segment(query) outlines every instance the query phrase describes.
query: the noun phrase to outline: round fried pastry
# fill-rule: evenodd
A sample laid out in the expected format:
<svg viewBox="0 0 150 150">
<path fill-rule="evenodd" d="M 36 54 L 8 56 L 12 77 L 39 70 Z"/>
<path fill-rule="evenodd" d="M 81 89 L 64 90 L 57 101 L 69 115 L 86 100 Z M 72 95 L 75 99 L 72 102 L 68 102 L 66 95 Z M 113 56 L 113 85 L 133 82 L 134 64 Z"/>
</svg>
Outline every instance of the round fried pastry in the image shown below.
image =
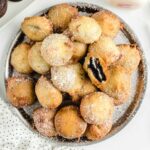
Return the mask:
<svg viewBox="0 0 150 150">
<path fill-rule="evenodd" d="M 42 76 L 41 76 L 36 84 L 35 89 L 36 94 L 38 99 L 40 103 L 43 107 L 53 109 L 53 108 L 57 108 L 62 102 L 62 96 L 61 92 L 52 85 L 52 84 L 46 77 Z"/>
<path fill-rule="evenodd" d="M 99 87 L 99 84 L 103 84 L 108 80 L 110 75 L 106 65 L 102 58 L 98 56 L 95 52 L 91 51 L 90 51 L 85 58 L 85 59 L 83 67 L 87 73 L 93 84 L 97 87 Z"/>
<path fill-rule="evenodd" d="M 85 16 L 79 16 L 74 19 L 72 19 L 69 25 L 69 31 L 71 32 L 72 36 L 73 39 L 79 42 L 85 43 L 88 44 L 92 43 L 98 40 L 101 35 L 101 27 L 99 25 L 93 18 Z"/>
<path fill-rule="evenodd" d="M 57 113 L 55 117 L 55 127 L 58 134 L 63 137 L 67 139 L 71 139 L 80 138 L 84 133 L 86 129 L 87 125 L 87 124 L 81 117 L 79 112 L 78 107 L 74 106 L 66 106 L 62 108 L 57 112 Z"/>
<path fill-rule="evenodd" d="M 125 69 L 123 67 L 119 66 L 112 66 L 109 71 L 110 71 L 111 76 L 110 77 L 104 84 L 99 84 L 99 87 L 98 88 L 102 91 L 106 93 L 110 96 L 114 98 L 114 104 L 116 105 L 120 105 L 124 103 L 128 100 L 131 90 L 131 75 L 127 73 Z"/>
<path fill-rule="evenodd" d="M 34 44 L 30 50 L 28 56 L 29 65 L 31 66 L 33 70 L 40 74 L 44 74 L 48 72 L 50 68 L 50 65 L 45 61 L 41 55 L 41 50 L 40 52 L 41 47 L 41 43 L 39 42 L 38 42 Z"/>
<path fill-rule="evenodd" d="M 120 29 L 121 25 L 121 23 L 118 17 L 114 14 L 106 10 L 102 10 L 104 11 L 100 11 L 93 14 L 92 17 L 93 18 L 98 22 L 102 29 L 102 34 L 103 34 L 112 38 L 114 38 L 116 36 Z"/>
<path fill-rule="evenodd" d="M 77 62 L 81 59 L 82 59 L 85 54 L 86 54 L 87 48 L 87 44 L 78 42 L 73 42 L 74 47 L 73 51 L 73 55 L 71 60 L 73 63 Z"/>
<path fill-rule="evenodd" d="M 80 65 L 79 63 L 70 65 L 55 67 L 51 67 L 51 79 L 55 87 L 56 87 L 61 91 L 66 92 L 70 92 L 70 91 L 74 92 L 80 90 L 83 84 L 84 72 L 82 68 L 81 64 Z"/>
<path fill-rule="evenodd" d="M 111 119 L 114 111 L 114 108 L 113 99 L 104 93 L 102 92 L 94 92 L 92 93 L 91 93 L 82 98 L 80 106 L 80 111 L 83 118 L 87 123 L 97 125 L 101 124 Z"/>
<path fill-rule="evenodd" d="M 72 98 L 72 101 L 77 102 L 78 101 L 84 96 L 91 93 L 96 91 L 96 87 L 93 85 L 89 79 L 85 78 L 83 82 L 83 84 L 81 88 L 82 89 L 80 89 L 76 91 L 70 91 L 69 94 Z"/>
<path fill-rule="evenodd" d="M 98 125 L 89 125 L 86 132 L 86 136 L 88 139 L 93 141 L 103 139 L 110 131 L 112 127 L 112 120 L 110 120 L 102 124 Z"/>
<path fill-rule="evenodd" d="M 44 39 L 44 41 L 42 43 L 41 50 L 41 54 L 45 61 L 52 66 L 59 66 L 68 64 L 73 54 L 73 44 L 70 39 L 66 36 L 62 34 L 51 34 L 51 35 Z"/>
<path fill-rule="evenodd" d="M 118 45 L 118 47 L 120 51 L 122 56 L 116 63 L 116 65 L 120 65 L 127 70 L 127 72 L 131 73 L 135 71 L 137 68 L 140 62 L 140 58 L 141 60 L 140 56 L 139 51 L 136 45 L 132 44 L 120 44 L 122 45 Z"/>
<path fill-rule="evenodd" d="M 21 108 L 25 106 L 28 106 L 34 103 L 35 99 L 34 86 L 32 80 L 27 78 L 17 77 L 12 77 L 7 80 L 7 93 L 6 91 L 8 99 L 12 105 L 16 107 Z"/>
<path fill-rule="evenodd" d="M 105 36 L 101 36 L 98 41 L 95 42 L 89 46 L 89 51 L 94 51 L 92 52 L 97 54 L 96 55 L 101 57 L 104 60 L 107 65 L 108 66 L 109 66 L 115 62 L 119 59 L 121 55 L 119 50 L 115 43 L 114 42 L 110 37 Z"/>
<path fill-rule="evenodd" d="M 50 109 L 44 108 L 40 107 L 42 108 L 38 108 L 35 110 L 34 111 L 32 115 L 34 123 L 34 124 L 37 130 L 43 135 L 49 137 L 56 136 L 57 134 L 54 126 L 54 122 L 53 122 L 56 111 L 54 109 Z"/>
<path fill-rule="evenodd" d="M 52 22 L 51 24 L 50 20 L 43 16 L 32 16 L 34 17 L 29 17 L 25 18 L 21 25 L 21 28 L 25 35 L 30 39 L 34 41 L 41 41 L 51 33 L 52 33 Z"/>
<path fill-rule="evenodd" d="M 62 31 L 65 30 L 68 26 L 68 25 L 72 18 L 78 15 L 78 11 L 77 8 L 73 7 L 68 4 L 64 3 L 65 4 L 61 4 L 54 6 L 49 10 L 48 15 L 49 18 L 52 23 L 53 23 L 55 31 L 56 30 Z"/>
<path fill-rule="evenodd" d="M 11 62 L 10 60 L 11 65 L 15 68 L 15 70 L 21 73 L 23 73 L 27 74 L 32 72 L 33 71 L 29 64 L 28 59 L 28 54 L 30 50 L 30 45 L 25 43 L 21 43 L 23 44 L 19 44 L 13 51 L 11 55 Z"/>
</svg>

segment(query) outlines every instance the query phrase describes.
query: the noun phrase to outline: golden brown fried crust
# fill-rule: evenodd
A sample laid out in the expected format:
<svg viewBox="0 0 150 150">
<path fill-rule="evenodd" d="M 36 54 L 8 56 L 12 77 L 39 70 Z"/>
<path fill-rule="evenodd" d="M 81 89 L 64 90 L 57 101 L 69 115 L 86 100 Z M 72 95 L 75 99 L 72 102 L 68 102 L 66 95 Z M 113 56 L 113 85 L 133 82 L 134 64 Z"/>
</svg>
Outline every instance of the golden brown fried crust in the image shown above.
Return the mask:
<svg viewBox="0 0 150 150">
<path fill-rule="evenodd" d="M 68 4 L 64 3 L 65 4 L 60 4 L 53 7 L 49 10 L 48 15 L 49 18 L 52 23 L 53 23 L 54 27 L 55 30 L 59 30 L 61 31 L 65 30 L 68 26 L 68 25 L 72 18 L 73 18 L 78 15 L 78 11 L 77 8 L 73 7 Z"/>
<path fill-rule="evenodd" d="M 87 48 L 87 44 L 82 43 L 78 42 L 73 42 L 73 48 L 74 46 L 73 51 L 73 55 L 70 61 L 72 63 L 76 63 L 81 59 L 82 59 L 85 54 L 86 54 Z"/>
<path fill-rule="evenodd" d="M 51 79 L 54 85 L 60 90 L 64 92 L 67 92 L 71 96 L 73 101 L 77 101 L 80 100 L 81 97 L 96 90 L 96 88 L 92 84 L 89 79 L 85 77 L 85 73 L 80 63 L 76 63 L 76 64 L 69 65 L 56 67 L 51 67 Z"/>
<path fill-rule="evenodd" d="M 23 73 L 27 74 L 32 72 L 33 71 L 29 64 L 28 59 L 28 54 L 30 50 L 30 45 L 25 43 L 21 43 L 23 44 L 19 44 L 13 51 L 11 55 L 11 64 L 15 69 L 17 71 L 21 73 Z"/>
<path fill-rule="evenodd" d="M 7 83 L 7 95 L 8 99 L 12 105 L 16 107 L 21 108 L 25 106 L 32 105 L 35 100 L 34 86 L 32 80 L 30 79 L 28 79 L 20 77 L 10 77 L 12 78 L 8 78 Z"/>
<path fill-rule="evenodd" d="M 44 41 L 42 43 L 41 50 L 41 54 L 44 59 L 49 65 L 54 66 L 60 66 L 68 64 L 73 55 L 73 44 L 71 40 L 65 35 L 61 34 L 51 34 L 51 35 L 44 39 Z"/>
<path fill-rule="evenodd" d="M 53 122 L 56 111 L 57 110 L 52 109 L 48 109 L 44 108 L 40 107 L 42 108 L 38 108 L 35 110 L 34 111 L 32 115 L 34 122 L 34 124 L 37 130 L 43 135 L 49 137 L 56 136 L 57 134 L 54 126 L 54 122 Z"/>
<path fill-rule="evenodd" d="M 134 44 L 122 44 L 118 45 L 118 47 L 120 51 L 122 56 L 116 63 L 116 65 L 121 65 L 126 71 L 127 69 L 127 72 L 131 73 L 135 71 L 137 68 L 141 59 L 139 51 L 136 45 Z"/>
<path fill-rule="evenodd" d="M 93 84 L 97 87 L 99 87 L 99 85 L 103 84 L 109 79 L 110 75 L 110 74 L 107 67 L 105 63 L 101 57 L 94 52 L 92 51 L 90 51 L 85 58 L 84 64 L 83 67 L 85 71 L 86 71 L 92 83 Z M 91 62 L 90 61 L 91 58 L 98 59 L 102 68 L 103 72 L 105 76 L 105 79 L 102 79 L 104 80 L 100 82 L 95 75 L 94 72 L 90 66 Z"/>
<path fill-rule="evenodd" d="M 120 66 L 114 66 L 116 65 L 112 66 L 111 66 L 109 71 L 110 71 L 111 76 L 110 77 L 107 81 L 103 84 L 98 85 L 98 88 L 102 91 L 106 93 L 110 96 L 114 98 L 114 103 L 115 105 L 119 105 L 125 103 L 128 99 L 130 94 L 131 88 L 131 75 L 127 73 L 125 69 L 124 68 Z"/>
<path fill-rule="evenodd" d="M 84 96 L 91 93 L 96 91 L 96 87 L 93 85 L 89 79 L 86 78 L 82 80 L 85 80 L 83 81 L 83 85 L 82 85 L 81 89 L 77 90 L 78 91 L 72 91 L 68 93 L 71 95 L 72 99 L 73 102 L 77 102 Z"/>
<path fill-rule="evenodd" d="M 94 92 L 87 95 L 81 100 L 80 109 L 81 114 L 83 118 L 86 122 L 90 124 L 94 124 L 97 125 L 102 124 L 107 121 L 111 119 L 112 119 L 113 111 L 114 113 L 114 108 L 113 99 L 104 93 L 102 92 Z"/>
<path fill-rule="evenodd" d="M 61 136 L 67 139 L 71 139 L 80 138 L 84 133 L 86 129 L 87 125 L 86 121 L 85 123 L 84 121 L 81 117 L 79 113 L 79 111 L 77 107 L 75 106 L 68 106 L 61 108 L 57 113 L 55 117 L 55 126 L 56 130 L 60 136 Z"/>
<path fill-rule="evenodd" d="M 31 66 L 33 70 L 40 74 L 44 74 L 48 72 L 50 69 L 50 65 L 47 63 L 46 62 L 41 55 L 41 51 L 40 53 L 41 48 L 41 44 L 43 43 L 40 42 L 38 42 L 34 44 L 30 50 L 28 56 L 29 65 Z"/>
<path fill-rule="evenodd" d="M 102 29 L 102 34 L 106 35 L 107 36 L 111 36 L 109 37 L 114 38 L 116 36 L 120 29 L 121 25 L 119 18 L 114 14 L 109 11 L 105 10 L 98 12 L 92 15 L 93 18 L 98 22 Z"/>
<path fill-rule="evenodd" d="M 55 87 L 56 87 L 60 90 L 64 92 L 70 93 L 71 92 L 75 93 L 75 92 L 80 90 L 83 84 L 84 75 L 85 75 L 82 67 L 81 64 L 77 63 L 78 64 L 74 64 L 63 66 L 55 67 L 51 67 L 51 79 Z"/>
<path fill-rule="evenodd" d="M 119 50 L 115 43 L 114 42 L 110 37 L 106 36 L 104 36 L 104 35 L 100 37 L 99 40 L 90 45 L 88 50 L 91 51 L 93 51 L 93 53 L 96 53 L 94 54 L 102 58 L 107 65 L 108 66 L 112 65 L 115 62 L 119 59 L 121 55 Z"/>
<path fill-rule="evenodd" d="M 42 76 L 41 76 L 36 84 L 35 89 L 36 94 L 38 99 L 40 103 L 43 107 L 53 109 L 58 107 L 62 102 L 62 96 L 61 92 L 52 85 L 52 84 L 46 77 Z"/>
<path fill-rule="evenodd" d="M 87 129 L 85 134 L 88 139 L 93 141 L 102 139 L 103 138 L 109 133 L 112 127 L 112 120 L 110 120 L 102 124 L 98 125 L 89 125 Z"/>
<path fill-rule="evenodd" d="M 79 16 L 71 20 L 70 24 L 69 25 L 69 30 L 72 35 L 72 39 L 73 39 L 79 42 L 89 44 L 94 42 L 98 40 L 101 35 L 101 27 L 99 25 L 93 18 L 85 16 Z"/>
<path fill-rule="evenodd" d="M 34 17 L 29 17 L 25 18 L 21 25 L 21 28 L 25 35 L 30 39 L 34 41 L 41 41 L 47 36 L 51 33 L 52 33 L 53 27 L 51 22 L 45 17 L 37 16 L 32 16 Z"/>
</svg>

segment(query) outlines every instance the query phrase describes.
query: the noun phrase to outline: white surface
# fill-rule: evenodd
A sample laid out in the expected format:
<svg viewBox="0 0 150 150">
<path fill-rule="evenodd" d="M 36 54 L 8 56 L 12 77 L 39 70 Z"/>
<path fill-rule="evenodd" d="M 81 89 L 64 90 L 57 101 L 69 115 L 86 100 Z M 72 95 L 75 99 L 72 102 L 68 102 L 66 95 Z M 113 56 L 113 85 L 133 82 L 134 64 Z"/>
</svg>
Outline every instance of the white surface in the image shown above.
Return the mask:
<svg viewBox="0 0 150 150">
<path fill-rule="evenodd" d="M 124 129 L 114 136 L 109 139 L 97 144 L 85 147 L 83 149 L 90 150 L 121 150 L 133 149 L 140 150 L 149 150 L 150 148 L 150 99 L 149 101 L 150 94 L 149 89 L 150 91 L 150 85 L 148 81 L 147 91 L 145 97 L 141 106 L 138 112 L 133 119 Z M 150 33 L 148 29 L 148 24 L 147 20 L 150 20 L 150 10 L 147 6 L 141 9 L 132 11 L 123 10 L 112 7 L 110 5 L 106 4 L 102 1 L 98 0 L 92 0 L 91 3 L 99 5 L 111 10 L 117 14 L 127 22 L 137 35 L 143 47 L 146 58 L 147 56 L 148 68 L 150 65 Z M 22 12 L 11 21 L 11 23 L 6 26 L 0 32 L 0 62 L 1 60 L 0 66 L 1 70 L 0 79 L 0 94 L 3 99 L 4 97 L 4 92 L 1 87 L 4 86 L 2 80 L 3 82 L 3 74 L 4 66 L 3 61 L 6 57 L 9 46 L 20 26 L 20 22 L 22 21 L 25 16 L 33 15 L 35 13 L 48 7 L 53 4 L 67 1 L 71 0 L 43 0 L 41 3 L 41 0 L 36 0 Z M 6 107 L 4 108 L 2 103 L 0 103 L 0 110 L 4 110 L 0 112 L 0 146 L 2 146 L 4 144 L 11 143 L 14 145 L 13 150 L 23 150 L 18 146 L 22 147 L 22 142 L 28 143 L 25 149 L 28 150 L 34 149 L 35 150 L 48 150 L 48 147 L 44 148 L 39 146 L 39 141 L 43 141 L 43 139 L 39 140 L 40 139 L 35 140 L 35 136 L 25 128 L 21 122 L 17 123 L 16 128 L 19 128 L 17 132 L 12 129 L 8 125 L 12 123 L 10 120 L 3 122 L 1 118 L 4 118 L 8 111 Z M 9 129 L 17 140 L 15 143 L 13 138 L 7 133 L 8 129 Z M 19 135 L 20 128 L 24 130 L 26 134 Z M 84 2 L 91 2 L 88 0 L 77 0 Z M 0 147 L 0 149 L 4 150 L 7 149 L 5 145 L 5 147 Z M 36 148 L 32 147 L 32 145 L 36 145 Z M 6 127 L 4 123 L 7 123 Z M 48 146 L 47 143 L 44 145 Z M 11 116 L 12 120 L 14 118 Z M 4 135 L 9 135 L 7 136 Z M 16 137 L 17 134 L 17 139 Z"/>
<path fill-rule="evenodd" d="M 9 1 L 8 3 L 8 7 L 5 15 L 1 18 L 0 19 L 0 31 L 4 25 L 5 26 L 8 22 L 12 20 L 12 18 L 18 14 L 32 2 L 34 0 L 21 0 L 23 1 L 15 2 Z"/>
</svg>

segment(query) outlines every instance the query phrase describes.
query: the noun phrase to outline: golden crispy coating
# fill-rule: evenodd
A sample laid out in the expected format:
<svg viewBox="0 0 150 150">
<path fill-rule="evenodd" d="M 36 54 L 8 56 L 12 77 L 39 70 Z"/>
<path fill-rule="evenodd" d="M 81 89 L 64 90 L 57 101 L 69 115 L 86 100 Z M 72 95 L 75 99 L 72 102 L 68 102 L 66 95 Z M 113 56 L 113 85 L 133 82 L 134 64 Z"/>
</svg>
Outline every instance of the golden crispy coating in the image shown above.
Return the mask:
<svg viewBox="0 0 150 150">
<path fill-rule="evenodd" d="M 81 89 L 80 89 L 76 91 L 69 91 L 70 96 L 71 94 L 72 100 L 73 101 L 75 102 L 79 100 L 84 96 L 88 94 L 96 91 L 96 87 L 93 85 L 89 79 L 85 78 L 86 79 L 82 79 L 84 80 L 82 85 Z"/>
<path fill-rule="evenodd" d="M 103 138 L 109 133 L 112 127 L 112 121 L 110 120 L 102 124 L 98 125 L 89 125 L 86 132 L 86 136 L 88 139 L 93 141 L 102 139 Z"/>
<path fill-rule="evenodd" d="M 34 111 L 32 115 L 33 116 L 34 124 L 37 130 L 43 135 L 49 137 L 55 136 L 57 135 L 54 125 L 54 121 L 53 123 L 54 116 L 56 112 L 55 110 L 47 109 L 48 108 L 44 108 L 40 107 L 42 108 L 38 108 L 35 110 Z"/>
<path fill-rule="evenodd" d="M 53 23 L 55 31 L 57 29 L 58 29 L 62 31 L 68 27 L 68 25 L 72 18 L 78 15 L 78 10 L 76 8 L 64 3 L 65 4 L 60 4 L 53 7 L 49 10 L 48 15 L 49 18 L 52 23 Z"/>
<path fill-rule="evenodd" d="M 135 71 L 137 68 L 139 64 L 141 58 L 140 57 L 139 50 L 138 50 L 136 45 L 132 44 L 120 44 L 122 45 L 118 45 L 118 47 L 120 51 L 122 56 L 119 60 L 120 61 L 115 62 L 118 64 L 116 65 L 121 65 L 123 67 L 127 70 L 127 72 L 131 73 Z"/>
<path fill-rule="evenodd" d="M 67 139 L 71 139 L 80 138 L 84 133 L 86 129 L 87 125 L 86 121 L 85 123 L 84 121 L 81 117 L 79 113 L 79 111 L 77 107 L 75 106 L 68 106 L 64 107 L 58 111 L 55 117 L 55 126 L 56 130 L 60 136 L 61 136 Z"/>
<path fill-rule="evenodd" d="M 120 58 L 120 52 L 118 48 L 110 37 L 105 36 L 101 36 L 100 39 L 89 46 L 89 51 L 94 51 L 92 52 L 97 54 L 96 55 L 100 56 L 105 62 L 108 66 L 115 62 L 116 61 Z"/>
<path fill-rule="evenodd" d="M 103 84 L 99 84 L 99 89 L 104 92 L 108 94 L 110 96 L 114 98 L 114 103 L 115 105 L 119 105 L 125 103 L 128 99 L 130 94 L 131 86 L 131 75 L 127 73 L 125 69 L 123 67 L 119 66 L 112 66 L 110 69 L 110 73 L 111 75 L 109 79 Z"/>
<path fill-rule="evenodd" d="M 27 79 L 19 77 L 12 77 L 7 80 L 7 96 L 12 105 L 19 108 L 33 104 L 33 103 L 35 100 L 34 86 L 32 81 L 31 79 Z"/>
<path fill-rule="evenodd" d="M 73 54 L 73 44 L 70 39 L 66 36 L 62 34 L 51 34 L 51 35 L 44 39 L 43 43 L 42 41 L 41 54 L 42 56 L 46 62 L 52 66 L 57 66 L 66 65 L 69 61 L 71 58 Z"/>
<path fill-rule="evenodd" d="M 92 84 L 89 79 L 86 78 L 82 67 L 81 64 L 80 65 L 79 63 L 70 65 L 55 67 L 51 67 L 51 79 L 55 87 L 56 87 L 61 91 L 69 93 L 72 97 L 73 102 L 74 101 L 77 101 L 83 96 L 96 90 L 96 88 Z"/>
<path fill-rule="evenodd" d="M 108 80 L 110 75 L 108 71 L 107 67 L 103 60 L 103 59 L 100 58 L 95 52 L 91 51 L 87 54 L 87 55 L 85 59 L 85 61 L 83 67 L 88 74 L 88 75 L 92 82 L 95 86 L 99 87 L 99 84 L 103 84 Z"/>
<path fill-rule="evenodd" d="M 60 90 L 64 92 L 71 92 L 69 91 L 74 92 L 80 90 L 83 84 L 84 72 L 82 68 L 81 64 L 80 65 L 79 63 L 70 65 L 55 67 L 51 67 L 51 79 L 55 87 L 56 87 Z"/>
<path fill-rule="evenodd" d="M 32 16 L 34 17 L 29 17 L 25 18 L 21 26 L 21 28 L 25 35 L 30 39 L 34 41 L 41 41 L 47 36 L 51 33 L 52 33 L 52 24 L 46 17 L 36 16 Z"/>
<path fill-rule="evenodd" d="M 27 74 L 32 72 L 33 71 L 29 64 L 28 59 L 28 54 L 30 50 L 30 45 L 26 44 L 27 43 L 23 43 L 19 45 L 13 50 L 13 51 L 11 55 L 11 64 L 15 69 L 17 71 L 21 73 L 23 73 Z"/>
<path fill-rule="evenodd" d="M 62 95 L 60 91 L 55 88 L 52 84 L 46 77 L 42 76 L 41 76 L 37 83 L 36 82 L 35 91 L 37 96 L 40 103 L 43 107 L 53 109 L 53 108 L 57 108 L 62 102 Z"/>
<path fill-rule="evenodd" d="M 106 10 L 105 10 L 98 12 L 92 15 L 93 18 L 98 22 L 102 29 L 102 34 L 107 35 L 105 36 L 110 36 L 111 38 L 115 37 L 118 32 L 119 32 L 121 24 L 119 18 L 114 14 Z"/>
<path fill-rule="evenodd" d="M 83 57 L 86 53 L 87 49 L 87 45 L 83 43 L 77 42 L 73 42 L 74 47 L 73 50 L 73 55 L 71 60 L 73 63 L 78 62 L 82 57 L 83 59 Z"/>
<path fill-rule="evenodd" d="M 48 72 L 50 68 L 50 65 L 47 63 L 46 62 L 41 55 L 40 48 L 41 50 L 41 44 L 42 43 L 38 42 L 34 44 L 30 50 L 28 55 L 28 59 L 29 63 L 33 70 L 40 74 L 44 74 Z"/>
<path fill-rule="evenodd" d="M 85 16 L 79 16 L 74 19 L 73 18 L 69 25 L 69 31 L 70 31 L 72 35 L 74 40 L 84 43 L 89 44 L 94 42 L 98 40 L 101 35 L 101 27 L 99 25 L 93 18 Z"/>
<path fill-rule="evenodd" d="M 102 92 L 94 92 L 87 95 L 81 100 L 80 109 L 81 114 L 83 118 L 87 123 L 92 124 L 98 125 L 103 123 L 111 119 L 114 111 L 113 99 L 104 93 Z"/>
</svg>

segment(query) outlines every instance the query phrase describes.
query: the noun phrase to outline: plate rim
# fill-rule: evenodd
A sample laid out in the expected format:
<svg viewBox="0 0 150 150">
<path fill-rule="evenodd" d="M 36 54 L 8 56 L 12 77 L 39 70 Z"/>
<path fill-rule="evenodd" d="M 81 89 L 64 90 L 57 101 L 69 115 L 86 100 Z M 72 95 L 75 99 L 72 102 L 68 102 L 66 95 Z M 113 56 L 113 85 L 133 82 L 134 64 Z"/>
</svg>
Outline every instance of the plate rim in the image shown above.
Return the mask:
<svg viewBox="0 0 150 150">
<path fill-rule="evenodd" d="M 8 76 L 6 69 L 7 70 L 9 66 L 9 61 L 12 50 L 17 40 L 21 33 L 21 32 L 20 28 L 19 30 L 15 36 L 15 37 L 10 44 L 5 60 L 5 64 L 4 80 L 3 78 L 4 82 L 5 88 L 4 86 L 5 92 L 5 97 L 4 102 L 8 104 L 11 107 L 9 107 L 13 114 L 19 118 L 24 125 L 25 126 L 31 131 L 39 137 L 44 138 L 49 141 L 50 141 L 50 144 L 56 144 L 59 146 L 85 146 L 99 143 L 106 140 L 107 138 L 107 140 L 111 137 L 112 137 L 118 133 L 125 127 L 126 127 L 129 122 L 133 119 L 135 115 L 138 111 L 143 101 L 144 97 L 147 87 L 147 77 L 148 79 L 147 63 L 143 48 L 142 47 L 140 42 L 137 36 L 133 30 L 131 28 L 122 18 L 112 11 L 103 7 L 98 4 L 91 3 L 87 2 L 66 2 L 69 4 L 73 5 L 77 6 L 76 5 L 89 7 L 90 6 L 95 7 L 96 9 L 109 11 L 110 12 L 116 15 L 123 24 L 128 32 L 129 32 L 131 36 L 134 40 L 140 49 L 141 54 L 141 58 L 143 65 L 144 70 L 143 73 L 143 85 L 144 85 L 142 89 L 138 104 L 132 112 L 126 119 L 118 128 L 117 126 L 117 130 L 112 133 L 113 134 L 107 136 L 100 140 L 94 141 L 87 141 L 79 143 L 75 141 L 76 142 L 68 142 L 70 141 L 65 142 L 56 140 L 46 137 L 42 135 L 31 127 L 24 117 L 21 115 L 17 108 L 16 108 L 9 104 L 6 95 L 6 87 L 7 89 L 6 80 Z M 42 13 L 54 6 L 58 4 L 53 4 L 55 5 L 51 5 L 39 12 L 32 15 L 32 16 L 41 14 Z M 61 4 L 60 2 L 59 4 Z"/>
</svg>

